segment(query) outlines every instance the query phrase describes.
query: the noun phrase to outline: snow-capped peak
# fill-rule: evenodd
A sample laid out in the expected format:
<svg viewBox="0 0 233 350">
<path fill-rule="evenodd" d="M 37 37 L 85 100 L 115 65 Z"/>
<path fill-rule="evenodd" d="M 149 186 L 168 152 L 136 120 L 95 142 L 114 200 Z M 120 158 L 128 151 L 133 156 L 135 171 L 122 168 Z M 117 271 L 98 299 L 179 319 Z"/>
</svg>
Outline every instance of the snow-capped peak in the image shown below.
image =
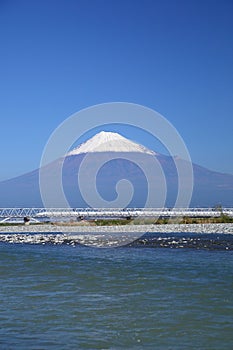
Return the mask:
<svg viewBox="0 0 233 350">
<path fill-rule="evenodd" d="M 68 156 L 82 154 L 82 153 L 99 152 L 135 152 L 144 153 L 152 155 L 156 154 L 155 152 L 139 144 L 129 140 L 117 133 L 112 132 L 108 132 L 102 131 L 97 134 L 88 140 L 72 150 L 68 154 Z"/>
</svg>

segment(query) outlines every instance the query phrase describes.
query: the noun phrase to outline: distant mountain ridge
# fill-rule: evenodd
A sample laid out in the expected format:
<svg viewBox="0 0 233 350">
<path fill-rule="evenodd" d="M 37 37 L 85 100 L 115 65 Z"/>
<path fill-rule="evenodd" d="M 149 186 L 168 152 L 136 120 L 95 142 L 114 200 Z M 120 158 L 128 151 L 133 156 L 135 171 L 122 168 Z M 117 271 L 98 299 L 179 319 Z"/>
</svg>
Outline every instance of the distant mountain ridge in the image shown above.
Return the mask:
<svg viewBox="0 0 233 350">
<path fill-rule="evenodd" d="M 159 154 L 116 133 L 105 132 L 101 132 L 71 151 L 65 156 L 63 166 L 63 186 L 64 192 L 71 207 L 87 207 L 88 205 L 82 197 L 78 184 L 77 177 L 78 172 L 84 158 L 88 155 L 88 170 L 85 178 L 87 182 L 91 181 L 92 172 L 98 162 L 107 157 L 108 161 L 103 164 L 96 177 L 96 186 L 100 194 L 105 200 L 110 201 L 115 199 L 117 195 L 116 186 L 119 180 L 126 179 L 131 182 L 134 188 L 134 195 L 128 207 L 144 207 L 147 195 L 147 180 L 142 170 L 135 162 L 127 160 L 126 158 L 138 159 L 146 168 L 150 159 L 156 158 L 163 170 L 167 186 L 167 199 L 164 206 L 170 207 L 174 206 L 177 194 L 178 186 L 178 181 L 177 172 L 173 157 Z M 219 204 L 230 207 L 233 206 L 233 175 L 211 171 L 193 163 L 194 181 L 194 186 L 192 198 L 190 206 L 197 207 L 211 207 Z M 15 178 L 0 182 L 0 207 L 39 207 L 43 206 L 40 194 L 39 183 L 39 169 Z M 48 181 L 48 187 L 54 180 L 57 175 L 55 170 L 56 166 L 56 161 L 45 167 L 46 174 Z M 152 189 L 155 194 L 160 190 L 160 181 L 158 174 L 154 174 L 154 181 L 152 185 Z M 60 205 L 55 201 L 55 207 Z M 177 160 L 183 162 L 183 160 Z"/>
</svg>

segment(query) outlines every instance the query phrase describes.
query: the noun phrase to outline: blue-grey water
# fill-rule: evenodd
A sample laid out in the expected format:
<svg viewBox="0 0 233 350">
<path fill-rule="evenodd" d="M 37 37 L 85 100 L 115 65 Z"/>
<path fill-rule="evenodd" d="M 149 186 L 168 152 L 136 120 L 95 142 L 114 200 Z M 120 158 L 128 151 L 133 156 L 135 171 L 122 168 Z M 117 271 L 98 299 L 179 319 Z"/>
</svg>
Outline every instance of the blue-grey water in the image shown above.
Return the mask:
<svg viewBox="0 0 233 350">
<path fill-rule="evenodd" d="M 170 247 L 153 244 L 145 245 L 145 241 L 128 247 L 102 249 L 81 246 L 42 244 L 37 245 L 0 243 L 0 349 L 137 349 L 174 349 L 228 350 L 233 349 L 233 266 L 232 235 L 219 237 L 218 241 L 225 240 L 224 244 L 212 249 L 213 237 L 209 234 L 209 241 L 204 237 L 205 242 L 198 249 L 194 246 L 187 246 L 180 249 L 170 249 L 177 246 L 173 243 Z"/>
</svg>

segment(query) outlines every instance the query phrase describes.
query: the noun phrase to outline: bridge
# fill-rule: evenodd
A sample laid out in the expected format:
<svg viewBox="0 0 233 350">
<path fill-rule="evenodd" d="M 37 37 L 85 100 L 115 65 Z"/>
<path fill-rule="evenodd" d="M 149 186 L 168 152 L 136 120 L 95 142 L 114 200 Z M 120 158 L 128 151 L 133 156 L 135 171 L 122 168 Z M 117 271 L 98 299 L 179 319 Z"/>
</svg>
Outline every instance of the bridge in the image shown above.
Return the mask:
<svg viewBox="0 0 233 350">
<path fill-rule="evenodd" d="M 40 221 L 64 219 L 73 219 L 78 220 L 87 219 L 116 219 L 147 218 L 152 218 L 186 217 L 219 217 L 222 215 L 226 215 L 233 218 L 233 208 L 222 208 L 218 209 L 214 208 L 145 208 L 124 208 L 126 209 L 118 208 L 0 208 L 0 224 L 9 220 L 22 219 L 26 222 L 29 221 L 39 222 Z"/>
</svg>

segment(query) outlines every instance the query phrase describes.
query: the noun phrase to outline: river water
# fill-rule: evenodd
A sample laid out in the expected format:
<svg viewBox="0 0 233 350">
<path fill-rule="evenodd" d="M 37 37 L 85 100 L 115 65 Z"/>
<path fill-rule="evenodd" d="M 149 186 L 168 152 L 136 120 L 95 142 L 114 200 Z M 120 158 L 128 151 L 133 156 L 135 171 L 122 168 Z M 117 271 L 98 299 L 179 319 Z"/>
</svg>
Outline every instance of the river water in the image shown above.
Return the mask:
<svg viewBox="0 0 233 350">
<path fill-rule="evenodd" d="M 228 350 L 233 348 L 233 252 L 232 248 L 233 236 L 228 235 L 225 243 L 213 249 L 205 242 L 199 246 L 182 246 L 178 249 L 170 249 L 175 247 L 174 238 L 170 247 L 165 245 L 140 243 L 114 248 L 97 248 L 79 245 L 61 244 L 11 244 L 7 242 L 0 242 L 0 349 L 112 349 L 185 349 Z M 210 241 L 216 238 L 209 235 Z M 162 239 L 157 234 L 158 242 Z"/>
</svg>

